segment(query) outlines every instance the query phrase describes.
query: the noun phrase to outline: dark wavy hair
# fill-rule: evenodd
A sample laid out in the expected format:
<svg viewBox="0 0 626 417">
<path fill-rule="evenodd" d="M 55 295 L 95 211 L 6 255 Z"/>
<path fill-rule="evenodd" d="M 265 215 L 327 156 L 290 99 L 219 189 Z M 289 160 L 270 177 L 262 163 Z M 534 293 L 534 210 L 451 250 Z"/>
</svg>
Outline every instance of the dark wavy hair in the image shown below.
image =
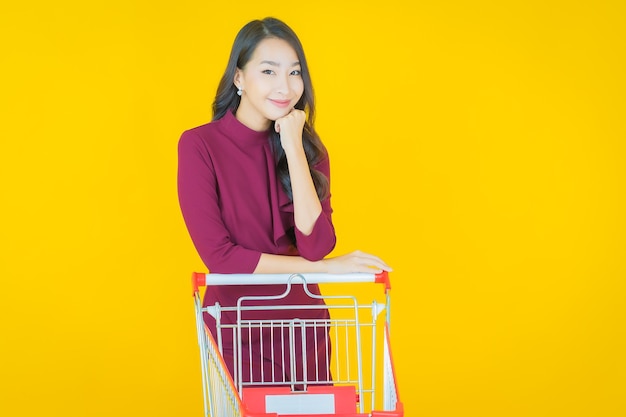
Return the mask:
<svg viewBox="0 0 626 417">
<path fill-rule="evenodd" d="M 289 43 L 296 53 L 300 63 L 304 89 L 302 97 L 294 107 L 305 112 L 307 116 L 303 131 L 303 145 L 311 174 L 318 196 L 321 201 L 329 196 L 329 179 L 313 167 L 326 156 L 326 149 L 314 128 L 315 108 L 313 88 L 309 71 L 303 48 L 299 39 L 293 30 L 283 22 L 275 18 L 268 17 L 261 20 L 255 20 L 248 23 L 238 32 L 234 42 L 226 69 L 219 84 L 213 106 L 213 120 L 217 120 L 223 117 L 227 111 L 236 112 L 240 102 L 240 97 L 234 84 L 234 77 L 237 69 L 243 69 L 249 61 L 259 43 L 266 38 L 276 38 L 281 39 Z M 293 198 L 286 156 L 280 142 L 280 136 L 274 129 L 273 121 L 269 139 L 274 153 L 278 178 L 289 198 Z"/>
</svg>

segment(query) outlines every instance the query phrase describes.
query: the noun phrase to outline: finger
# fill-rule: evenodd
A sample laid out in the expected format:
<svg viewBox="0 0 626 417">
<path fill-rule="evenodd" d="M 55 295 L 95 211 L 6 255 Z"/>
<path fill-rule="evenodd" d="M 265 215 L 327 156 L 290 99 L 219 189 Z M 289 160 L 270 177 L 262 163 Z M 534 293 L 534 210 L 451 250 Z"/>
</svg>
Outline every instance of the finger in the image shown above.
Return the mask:
<svg viewBox="0 0 626 417">
<path fill-rule="evenodd" d="M 380 269 L 387 271 L 392 271 L 391 267 L 385 263 L 382 259 L 374 255 L 366 253 L 360 252 L 357 256 L 360 260 L 362 262 Z"/>
<path fill-rule="evenodd" d="M 366 264 L 367 267 L 374 268 L 378 270 L 379 272 L 386 271 L 390 272 L 391 270 L 391 268 L 387 265 L 385 263 L 375 262 L 371 262 Z"/>
<path fill-rule="evenodd" d="M 383 272 L 383 269 L 366 265 L 360 265 L 358 268 L 357 272 L 360 272 L 372 274 L 378 274 Z"/>
</svg>

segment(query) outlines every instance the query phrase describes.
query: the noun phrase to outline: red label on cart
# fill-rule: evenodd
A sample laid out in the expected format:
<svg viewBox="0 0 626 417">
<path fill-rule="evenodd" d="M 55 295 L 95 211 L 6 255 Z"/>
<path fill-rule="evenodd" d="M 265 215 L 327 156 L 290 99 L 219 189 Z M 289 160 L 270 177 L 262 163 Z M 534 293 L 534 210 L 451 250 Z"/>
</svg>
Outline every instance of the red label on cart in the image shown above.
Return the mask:
<svg viewBox="0 0 626 417">
<path fill-rule="evenodd" d="M 246 409 L 254 413 L 276 413 L 280 415 L 323 415 L 349 413 L 356 413 L 356 392 L 354 386 L 326 386 L 322 387 L 311 387 L 306 391 L 298 391 L 292 392 L 289 387 L 273 387 L 243 388 L 243 402 Z"/>
</svg>

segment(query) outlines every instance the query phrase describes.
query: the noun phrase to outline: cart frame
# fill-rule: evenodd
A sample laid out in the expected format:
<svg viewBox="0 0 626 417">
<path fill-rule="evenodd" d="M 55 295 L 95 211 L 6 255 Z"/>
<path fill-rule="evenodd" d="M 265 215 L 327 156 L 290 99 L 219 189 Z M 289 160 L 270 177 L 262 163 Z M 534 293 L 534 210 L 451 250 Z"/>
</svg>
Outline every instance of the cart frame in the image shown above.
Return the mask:
<svg viewBox="0 0 626 417">
<path fill-rule="evenodd" d="M 387 271 L 380 274 L 355 273 L 351 274 L 220 274 L 193 273 L 192 282 L 201 366 L 205 417 L 333 416 L 356 417 L 400 417 L 404 415 L 402 402 L 399 397 L 390 343 L 390 281 Z M 289 347 L 279 352 L 270 352 L 272 360 L 281 361 L 283 368 L 288 369 L 289 380 L 277 378 L 273 373 L 257 381 L 244 379 L 244 358 L 249 363 L 251 376 L 255 357 L 242 349 L 242 340 L 253 331 L 273 336 L 275 332 L 286 339 L 279 344 Z M 241 296 L 235 306 L 202 306 L 201 288 L 219 285 L 285 284 L 284 293 L 268 296 Z M 366 304 L 351 295 L 317 295 L 309 291 L 308 284 L 343 283 L 369 283 L 380 283 L 384 286 L 385 300 Z M 323 356 L 324 364 L 333 371 L 323 376 L 316 372 L 307 373 L 306 339 L 305 332 L 326 332 L 331 339 L 332 357 Z M 330 319 L 244 319 L 243 312 L 277 310 L 304 309 L 343 310 L 348 317 L 336 319 L 333 312 Z M 319 305 L 279 305 L 255 304 L 256 301 L 277 301 L 287 296 L 295 285 L 301 285 L 310 298 L 325 301 Z M 233 376 L 229 371 L 222 354 L 224 348 L 222 335 L 224 331 L 231 332 L 234 352 Z M 203 316 L 206 312 L 216 318 L 217 338 L 207 329 Z M 222 312 L 236 312 L 237 323 L 221 323 Z M 379 314 L 386 312 L 381 339 L 377 325 Z M 364 370 L 364 356 L 371 356 L 371 363 L 366 376 Z M 371 316 L 358 313 L 369 309 Z M 364 335 L 363 330 L 370 328 L 370 336 Z M 299 377 L 296 367 L 299 362 L 301 368 Z M 376 372 L 382 367 L 382 379 Z M 382 353 L 377 348 L 379 343 L 383 345 Z"/>
</svg>

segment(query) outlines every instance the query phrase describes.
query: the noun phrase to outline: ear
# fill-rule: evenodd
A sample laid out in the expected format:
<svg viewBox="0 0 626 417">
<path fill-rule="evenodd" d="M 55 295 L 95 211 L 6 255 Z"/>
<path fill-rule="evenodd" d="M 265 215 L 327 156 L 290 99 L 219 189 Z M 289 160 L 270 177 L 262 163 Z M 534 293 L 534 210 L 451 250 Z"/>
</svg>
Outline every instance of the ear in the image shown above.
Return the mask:
<svg viewBox="0 0 626 417">
<path fill-rule="evenodd" d="M 241 89 L 239 88 L 243 89 L 243 74 L 241 69 L 237 68 L 236 69 L 235 74 L 233 80 L 233 84 L 234 84 L 236 88 Z"/>
</svg>

